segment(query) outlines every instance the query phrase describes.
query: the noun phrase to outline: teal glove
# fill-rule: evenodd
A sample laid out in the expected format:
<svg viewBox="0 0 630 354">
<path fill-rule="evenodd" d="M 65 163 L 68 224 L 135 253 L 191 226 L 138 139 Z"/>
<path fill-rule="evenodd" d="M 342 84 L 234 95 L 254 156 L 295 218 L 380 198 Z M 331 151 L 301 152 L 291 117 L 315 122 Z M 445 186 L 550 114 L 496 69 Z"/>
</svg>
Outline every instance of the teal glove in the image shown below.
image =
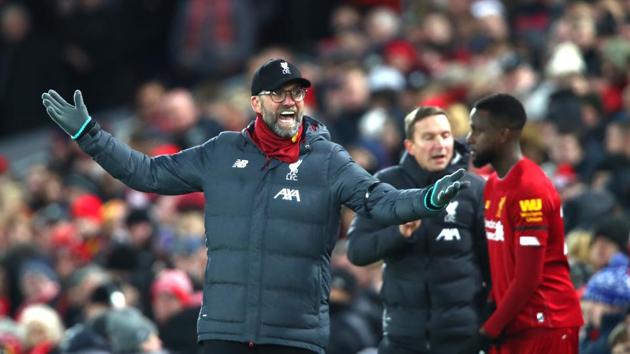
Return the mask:
<svg viewBox="0 0 630 354">
<path fill-rule="evenodd" d="M 464 169 L 460 169 L 451 174 L 442 177 L 431 186 L 425 196 L 424 201 L 425 207 L 430 210 L 439 210 L 443 208 L 448 204 L 456 197 L 460 190 L 470 187 L 470 181 L 459 181 L 464 175 L 465 171 Z"/>
<path fill-rule="evenodd" d="M 77 89 L 74 93 L 74 106 L 70 104 L 65 100 L 54 90 L 50 90 L 42 95 L 42 101 L 47 113 L 52 119 L 56 123 L 74 140 L 81 136 L 91 119 L 83 100 L 81 92 Z"/>
</svg>

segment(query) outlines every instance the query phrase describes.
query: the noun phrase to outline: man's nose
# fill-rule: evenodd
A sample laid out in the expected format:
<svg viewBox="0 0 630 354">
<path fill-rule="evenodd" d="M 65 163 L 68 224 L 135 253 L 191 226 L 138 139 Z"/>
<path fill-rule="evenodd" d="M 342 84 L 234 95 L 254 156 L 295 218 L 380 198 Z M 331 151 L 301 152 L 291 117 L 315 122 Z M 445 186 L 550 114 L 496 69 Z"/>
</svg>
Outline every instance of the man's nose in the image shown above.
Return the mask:
<svg viewBox="0 0 630 354">
<path fill-rule="evenodd" d="M 435 141 L 435 146 L 442 148 L 446 146 L 447 139 L 441 136 L 438 136 Z"/>
<path fill-rule="evenodd" d="M 281 103 L 285 105 L 294 105 L 296 101 L 294 100 L 292 95 L 290 92 L 286 92 L 284 100 Z"/>
</svg>

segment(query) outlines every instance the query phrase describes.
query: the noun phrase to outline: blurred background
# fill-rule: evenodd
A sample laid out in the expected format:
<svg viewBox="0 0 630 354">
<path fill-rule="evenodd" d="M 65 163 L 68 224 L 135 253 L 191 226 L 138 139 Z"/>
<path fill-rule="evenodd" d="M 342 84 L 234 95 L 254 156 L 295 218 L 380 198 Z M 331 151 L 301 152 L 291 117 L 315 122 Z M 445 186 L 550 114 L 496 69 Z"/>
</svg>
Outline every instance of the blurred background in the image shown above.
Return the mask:
<svg viewBox="0 0 630 354">
<path fill-rule="evenodd" d="M 150 155 L 169 154 L 203 142 L 222 131 L 243 129 L 254 117 L 250 107 L 249 85 L 253 71 L 267 59 L 281 57 L 295 63 L 313 84 L 306 98 L 307 113 L 327 124 L 334 140 L 347 148 L 357 162 L 371 172 L 398 163 L 402 150 L 404 114 L 419 104 L 446 108 L 456 137 L 463 139 L 467 133 L 469 106 L 478 98 L 497 91 L 509 92 L 524 102 L 529 118 L 523 137 L 524 152 L 545 169 L 561 194 L 574 284 L 582 292 L 593 275 L 606 270 L 614 255 L 628 253 L 628 226 L 630 201 L 630 0 L 297 0 L 30 0 L 16 1 L 0 0 L 0 349 L 8 353 L 150 352 L 195 353 L 195 326 L 205 261 L 202 195 L 162 196 L 132 191 L 109 176 L 81 151 L 47 116 L 41 104 L 41 93 L 52 87 L 69 99 L 75 89 L 81 89 L 92 117 L 121 140 Z M 351 266 L 345 254 L 345 232 L 353 214 L 347 209 L 333 258 L 331 354 L 369 353 L 381 337 L 380 279 L 381 263 L 362 268 Z M 630 289 L 594 280 L 591 291 L 602 291 L 601 301 L 583 303 L 587 321 L 582 338 L 582 353 L 605 340 L 604 349 L 624 353 L 630 333 L 624 320 L 630 300 Z M 627 271 L 615 281 L 630 283 Z M 144 334 L 127 339 L 128 330 Z"/>
</svg>

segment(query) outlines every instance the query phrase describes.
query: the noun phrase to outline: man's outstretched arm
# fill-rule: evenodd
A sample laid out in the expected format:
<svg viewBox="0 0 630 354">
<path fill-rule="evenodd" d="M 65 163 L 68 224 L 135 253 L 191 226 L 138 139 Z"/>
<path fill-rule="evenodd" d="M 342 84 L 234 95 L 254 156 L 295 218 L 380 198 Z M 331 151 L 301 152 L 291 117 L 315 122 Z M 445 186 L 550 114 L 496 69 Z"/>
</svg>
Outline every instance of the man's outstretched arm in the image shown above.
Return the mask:
<svg viewBox="0 0 630 354">
<path fill-rule="evenodd" d="M 89 155 L 110 174 L 132 188 L 137 190 L 162 194 L 182 194 L 202 190 L 199 170 L 203 170 L 206 155 L 204 146 L 197 147 L 183 151 L 175 155 L 151 157 L 132 149 L 112 136 L 101 128 L 90 116 L 80 91 L 76 90 L 74 94 L 74 105 L 67 102 L 55 90 L 50 90 L 42 95 L 42 102 L 52 120 L 64 130 Z"/>
<path fill-rule="evenodd" d="M 388 184 L 380 182 L 352 160 L 349 155 L 343 148 L 339 147 L 333 154 L 330 166 L 330 173 L 333 190 L 337 195 L 341 202 L 363 216 L 371 218 L 384 225 L 397 225 L 422 218 L 432 216 L 439 212 L 455 198 L 460 190 L 468 187 L 471 182 L 459 180 L 464 176 L 465 170 L 461 169 L 449 175 L 443 177 L 428 188 L 399 190 Z"/>
</svg>

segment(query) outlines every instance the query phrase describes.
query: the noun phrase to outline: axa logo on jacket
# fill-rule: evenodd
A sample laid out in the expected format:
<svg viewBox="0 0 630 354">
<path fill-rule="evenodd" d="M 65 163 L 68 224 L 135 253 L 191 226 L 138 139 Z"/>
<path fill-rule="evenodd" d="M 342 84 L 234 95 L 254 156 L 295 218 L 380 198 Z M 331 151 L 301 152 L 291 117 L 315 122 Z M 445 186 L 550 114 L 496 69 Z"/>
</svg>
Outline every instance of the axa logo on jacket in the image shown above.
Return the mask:
<svg viewBox="0 0 630 354">
<path fill-rule="evenodd" d="M 277 199 L 278 197 L 282 197 L 282 201 L 283 200 L 293 201 L 293 198 L 296 198 L 297 202 L 301 202 L 299 190 L 295 189 L 286 188 L 282 188 L 274 197 L 273 199 Z"/>
<path fill-rule="evenodd" d="M 450 241 L 461 240 L 461 236 L 458 229 L 456 228 L 443 228 L 438 236 L 437 235 L 436 241 Z"/>
</svg>

